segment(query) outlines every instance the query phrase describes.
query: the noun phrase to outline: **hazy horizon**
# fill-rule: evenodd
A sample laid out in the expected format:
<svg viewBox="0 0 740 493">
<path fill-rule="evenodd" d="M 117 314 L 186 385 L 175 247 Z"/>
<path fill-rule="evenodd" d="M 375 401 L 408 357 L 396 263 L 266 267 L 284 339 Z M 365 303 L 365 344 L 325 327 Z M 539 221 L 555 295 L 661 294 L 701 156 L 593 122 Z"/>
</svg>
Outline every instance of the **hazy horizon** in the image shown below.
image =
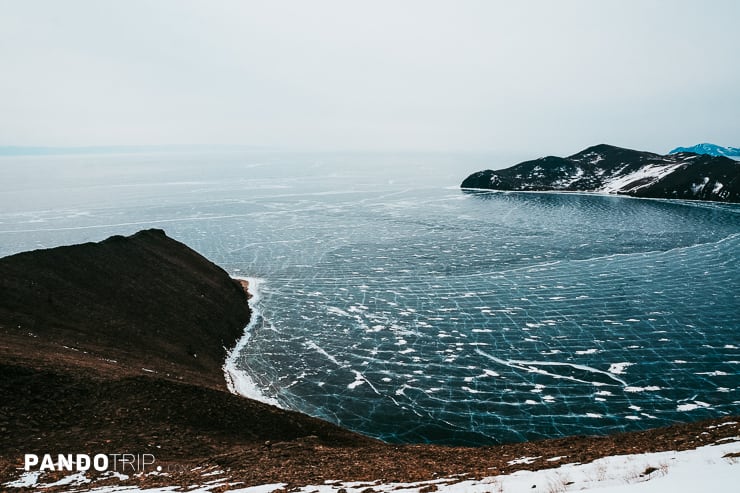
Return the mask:
<svg viewBox="0 0 740 493">
<path fill-rule="evenodd" d="M 531 150 L 508 151 L 484 150 L 469 149 L 465 150 L 383 149 L 322 149 L 300 148 L 290 149 L 275 147 L 239 144 L 194 144 L 106 145 L 73 146 L 28 146 L 0 145 L 0 157 L 25 156 L 37 156 L 69 154 L 98 154 L 161 153 L 202 152 L 255 152 L 291 154 L 296 153 L 301 154 L 360 154 L 369 155 L 373 154 L 464 155 L 483 155 L 518 156 L 525 160 L 528 155 L 534 156 Z M 565 154 L 573 154 L 598 145 L 614 145 L 607 142 L 599 142 Z M 634 149 L 640 151 L 649 151 L 661 154 L 668 154 L 670 150 L 640 149 Z M 698 142 L 693 146 L 704 145 L 720 145 L 713 142 Z M 549 156 L 553 154 L 543 154 L 539 157 Z M 674 147 L 693 147 L 688 145 Z M 721 146 L 729 148 L 736 148 L 732 146 Z"/>
<path fill-rule="evenodd" d="M 740 36 L 735 24 L 740 15 L 740 2 L 720 0 L 707 4 L 695 0 L 515 2 L 462 1 L 350 2 L 323 0 L 312 2 L 162 1 L 98 2 L 88 0 L 15 2 L 0 0 L 0 54 L 4 66 L 0 86 L 0 147 L 234 146 L 286 151 L 489 152 L 536 156 L 568 155 L 598 143 L 662 153 L 674 148 L 705 142 L 738 147 L 740 67 L 734 61 Z"/>
</svg>

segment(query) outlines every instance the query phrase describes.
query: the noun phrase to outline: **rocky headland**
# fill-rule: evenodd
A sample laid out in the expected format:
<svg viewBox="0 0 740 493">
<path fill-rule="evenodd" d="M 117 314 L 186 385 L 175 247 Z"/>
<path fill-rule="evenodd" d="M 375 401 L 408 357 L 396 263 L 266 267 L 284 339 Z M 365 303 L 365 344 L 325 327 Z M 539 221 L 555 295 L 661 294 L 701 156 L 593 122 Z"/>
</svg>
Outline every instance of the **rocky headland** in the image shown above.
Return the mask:
<svg viewBox="0 0 740 493">
<path fill-rule="evenodd" d="M 586 149 L 568 157 L 549 156 L 521 163 L 505 169 L 479 171 L 468 176 L 461 184 L 461 188 L 509 191 L 544 191 L 605 193 L 631 196 L 635 197 L 728 202 L 740 202 L 740 162 L 724 156 L 680 152 L 664 155 L 601 144 Z"/>
</svg>

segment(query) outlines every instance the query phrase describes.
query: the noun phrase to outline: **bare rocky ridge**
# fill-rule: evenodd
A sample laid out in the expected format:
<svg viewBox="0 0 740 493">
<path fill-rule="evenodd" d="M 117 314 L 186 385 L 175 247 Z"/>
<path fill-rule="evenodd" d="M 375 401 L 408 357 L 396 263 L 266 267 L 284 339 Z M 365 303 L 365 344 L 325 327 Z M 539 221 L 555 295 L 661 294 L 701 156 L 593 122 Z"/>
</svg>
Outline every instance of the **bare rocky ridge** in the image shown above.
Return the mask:
<svg viewBox="0 0 740 493">
<path fill-rule="evenodd" d="M 388 445 L 303 414 L 287 411 L 228 393 L 221 370 L 226 351 L 240 336 L 249 316 L 247 297 L 240 284 L 202 256 L 158 230 L 147 230 L 128 237 L 114 237 L 102 242 L 24 253 L 0 259 L 0 485 L 19 477 L 24 453 L 153 454 L 159 464 L 174 472 L 167 476 L 131 475 L 126 484 L 153 485 L 193 485 L 214 479 L 202 473 L 217 469 L 241 486 L 281 482 L 291 485 L 316 484 L 329 480 L 388 481 L 416 481 L 456 475 L 479 478 L 524 468 L 553 467 L 566 462 L 586 462 L 606 455 L 689 448 L 740 435 L 740 425 L 731 417 L 707 422 L 676 425 L 668 428 L 602 437 L 572 437 L 491 447 L 469 448 L 422 445 Z M 540 457 L 531 464 L 508 464 L 522 456 Z M 95 478 L 90 488 L 120 480 Z M 46 484 L 66 473 L 44 473 Z"/>
<path fill-rule="evenodd" d="M 727 157 L 685 152 L 662 155 L 601 144 L 564 158 L 551 156 L 524 162 L 502 170 L 484 170 L 468 176 L 461 184 L 461 188 L 512 191 L 528 191 L 599 192 L 647 198 L 657 198 L 727 202 L 740 202 L 740 163 Z"/>
<path fill-rule="evenodd" d="M 30 337 L 42 344 L 53 342 L 69 350 L 94 354 L 106 359 L 123 358 L 125 367 L 142 367 L 178 378 L 182 373 L 195 372 L 201 383 L 223 388 L 222 367 L 226 352 L 241 335 L 250 315 L 245 291 L 220 268 L 184 245 L 168 237 L 160 230 L 146 230 L 129 237 L 114 236 L 101 242 L 27 252 L 0 259 L 0 326 L 8 335 Z"/>
</svg>

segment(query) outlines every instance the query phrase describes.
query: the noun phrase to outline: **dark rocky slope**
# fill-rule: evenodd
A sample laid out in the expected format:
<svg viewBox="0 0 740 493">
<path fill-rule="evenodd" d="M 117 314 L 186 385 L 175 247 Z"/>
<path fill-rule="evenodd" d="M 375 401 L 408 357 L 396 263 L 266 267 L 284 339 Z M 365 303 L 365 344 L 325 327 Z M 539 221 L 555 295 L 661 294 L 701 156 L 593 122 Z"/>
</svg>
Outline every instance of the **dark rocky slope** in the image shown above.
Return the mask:
<svg viewBox="0 0 740 493">
<path fill-rule="evenodd" d="M 502 170 L 484 170 L 468 176 L 461 184 L 461 188 L 518 191 L 577 191 L 610 193 L 640 197 L 729 202 L 740 202 L 740 163 L 726 157 L 683 153 L 664 155 L 621 148 L 602 144 L 588 148 L 576 154 L 564 158 L 551 156 L 524 162 Z"/>
<path fill-rule="evenodd" d="M 33 337 L 41 343 L 52 341 L 62 346 L 98 354 L 108 359 L 124 358 L 124 363 L 136 363 L 159 373 L 197 372 L 200 380 L 218 386 L 224 386 L 222 367 L 227 351 L 242 334 L 250 315 L 246 294 L 238 282 L 232 279 L 220 268 L 186 246 L 168 237 L 160 230 L 146 230 L 129 237 L 115 236 L 101 242 L 26 252 L 0 259 L 0 325 L 6 333 Z"/>
</svg>

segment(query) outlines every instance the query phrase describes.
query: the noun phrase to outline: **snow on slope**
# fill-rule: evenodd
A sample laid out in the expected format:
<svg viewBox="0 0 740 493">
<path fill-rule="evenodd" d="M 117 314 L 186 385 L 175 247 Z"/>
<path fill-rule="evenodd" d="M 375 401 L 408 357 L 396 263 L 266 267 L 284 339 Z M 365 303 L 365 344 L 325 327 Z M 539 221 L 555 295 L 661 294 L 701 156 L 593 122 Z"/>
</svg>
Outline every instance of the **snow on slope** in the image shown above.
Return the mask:
<svg viewBox="0 0 740 493">
<path fill-rule="evenodd" d="M 739 168 L 736 163 L 723 156 L 703 155 L 687 151 L 664 155 L 600 144 L 566 157 L 548 156 L 520 163 L 508 168 L 493 170 L 488 169 L 471 174 L 460 183 L 463 189 L 540 192 L 559 191 L 616 194 L 640 197 L 691 200 L 710 200 L 724 202 L 740 202 Z"/>
<path fill-rule="evenodd" d="M 588 491 L 606 493 L 689 493 L 705 491 L 732 491 L 740 482 L 740 437 L 732 437 L 719 444 L 681 452 L 672 451 L 607 457 L 587 464 L 567 464 L 556 468 L 537 471 L 522 470 L 508 475 L 491 477 L 480 480 L 463 480 L 459 478 L 445 478 L 415 483 L 396 483 L 328 481 L 323 484 L 305 486 L 294 490 L 300 493 L 337 493 L 342 490 L 347 493 L 360 493 L 370 488 L 377 493 L 418 493 L 422 491 L 436 491 L 442 493 L 488 493 L 492 492 L 511 493 L 553 493 L 571 491 Z M 228 491 L 242 493 L 272 493 L 288 485 L 281 483 L 242 488 L 226 476 L 218 478 L 216 473 L 209 473 L 202 484 L 189 487 L 188 492 L 209 492 L 222 491 L 228 486 Z M 100 493 L 136 492 L 155 493 L 167 493 L 177 491 L 180 486 L 174 486 L 142 489 L 131 486 L 106 486 L 88 490 Z M 30 487 L 43 488 L 48 486 L 37 482 L 37 475 L 11 483 L 5 483 L 5 487 Z M 523 457 L 511 463 L 527 463 L 527 458 Z M 80 486 L 85 478 L 76 478 Z M 549 460 L 560 460 L 560 456 Z"/>
<path fill-rule="evenodd" d="M 677 163 L 667 163 L 663 165 L 649 164 L 631 173 L 620 176 L 619 175 L 606 181 L 603 186 L 596 190 L 597 192 L 612 193 L 620 192 L 625 193 L 653 184 L 671 173 L 679 167 L 685 164 L 685 160 Z"/>
</svg>

